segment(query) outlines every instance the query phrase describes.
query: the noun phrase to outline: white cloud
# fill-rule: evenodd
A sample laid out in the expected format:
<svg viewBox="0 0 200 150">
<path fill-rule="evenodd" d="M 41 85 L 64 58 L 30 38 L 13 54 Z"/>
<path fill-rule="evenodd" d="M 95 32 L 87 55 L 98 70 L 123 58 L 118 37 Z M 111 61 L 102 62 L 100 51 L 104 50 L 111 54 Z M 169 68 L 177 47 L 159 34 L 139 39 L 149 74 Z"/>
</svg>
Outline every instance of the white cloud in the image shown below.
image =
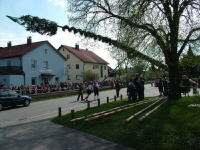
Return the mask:
<svg viewBox="0 0 200 150">
<path fill-rule="evenodd" d="M 48 0 L 48 1 L 53 3 L 54 5 L 59 6 L 63 8 L 66 8 L 67 4 L 66 1 L 62 0 Z"/>
</svg>

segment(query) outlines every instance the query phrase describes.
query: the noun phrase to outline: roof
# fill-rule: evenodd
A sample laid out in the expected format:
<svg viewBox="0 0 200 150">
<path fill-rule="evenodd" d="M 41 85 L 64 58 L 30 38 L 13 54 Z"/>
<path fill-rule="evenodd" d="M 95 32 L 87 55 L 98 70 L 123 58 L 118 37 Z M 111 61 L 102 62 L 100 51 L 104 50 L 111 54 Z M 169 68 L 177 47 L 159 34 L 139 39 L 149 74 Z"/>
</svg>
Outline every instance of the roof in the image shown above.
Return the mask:
<svg viewBox="0 0 200 150">
<path fill-rule="evenodd" d="M 47 41 L 41 41 L 39 42 L 35 42 L 28 45 L 27 44 L 17 45 L 9 47 L 7 47 L 0 49 L 0 59 L 4 58 L 17 57 L 22 56 L 30 52 L 40 46 L 46 43 L 50 45 L 52 48 L 54 50 L 63 58 L 66 60 L 66 58 L 56 50 L 54 46 L 53 46 Z"/>
<path fill-rule="evenodd" d="M 116 70 L 112 69 L 109 65 L 108 68 L 109 73 L 117 73 Z"/>
<path fill-rule="evenodd" d="M 64 45 L 61 45 L 59 49 L 59 51 L 62 47 L 66 48 L 66 49 L 77 57 L 84 62 L 94 63 L 105 64 L 109 64 L 109 63 L 97 55 L 91 51 L 82 49 L 76 49 L 76 48 Z"/>
</svg>

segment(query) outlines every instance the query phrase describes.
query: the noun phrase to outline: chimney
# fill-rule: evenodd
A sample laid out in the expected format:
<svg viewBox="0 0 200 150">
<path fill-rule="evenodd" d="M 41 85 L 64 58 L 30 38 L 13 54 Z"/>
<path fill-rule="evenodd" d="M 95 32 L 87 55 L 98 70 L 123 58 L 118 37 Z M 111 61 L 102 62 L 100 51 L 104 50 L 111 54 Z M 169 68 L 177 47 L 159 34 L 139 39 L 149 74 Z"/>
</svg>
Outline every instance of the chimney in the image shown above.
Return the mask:
<svg viewBox="0 0 200 150">
<path fill-rule="evenodd" d="M 0 52 L 3 52 L 3 47 L 0 47 Z"/>
<path fill-rule="evenodd" d="M 77 43 L 75 46 L 75 49 L 79 50 L 79 45 Z"/>
<path fill-rule="evenodd" d="M 10 40 L 7 44 L 7 47 L 11 47 L 12 45 Z"/>
<path fill-rule="evenodd" d="M 32 41 L 31 37 L 30 35 L 27 39 L 27 46 L 30 45 L 31 45 Z"/>
</svg>

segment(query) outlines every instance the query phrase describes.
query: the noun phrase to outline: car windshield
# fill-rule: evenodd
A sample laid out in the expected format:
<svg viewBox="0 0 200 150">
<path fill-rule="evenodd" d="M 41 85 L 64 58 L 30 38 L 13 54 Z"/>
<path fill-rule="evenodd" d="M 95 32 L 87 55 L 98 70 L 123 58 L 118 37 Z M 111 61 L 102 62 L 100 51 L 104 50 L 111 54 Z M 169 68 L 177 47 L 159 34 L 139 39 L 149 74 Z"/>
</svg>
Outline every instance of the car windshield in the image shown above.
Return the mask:
<svg viewBox="0 0 200 150">
<path fill-rule="evenodd" d="M 0 97 L 9 97 L 8 91 L 1 91 L 0 93 Z"/>
<path fill-rule="evenodd" d="M 15 92 L 11 91 L 1 91 L 0 93 L 0 97 L 17 97 L 19 94 Z"/>
<path fill-rule="evenodd" d="M 8 92 L 11 98 L 12 97 L 17 97 L 19 94 L 15 92 L 11 91 L 8 91 Z"/>
</svg>

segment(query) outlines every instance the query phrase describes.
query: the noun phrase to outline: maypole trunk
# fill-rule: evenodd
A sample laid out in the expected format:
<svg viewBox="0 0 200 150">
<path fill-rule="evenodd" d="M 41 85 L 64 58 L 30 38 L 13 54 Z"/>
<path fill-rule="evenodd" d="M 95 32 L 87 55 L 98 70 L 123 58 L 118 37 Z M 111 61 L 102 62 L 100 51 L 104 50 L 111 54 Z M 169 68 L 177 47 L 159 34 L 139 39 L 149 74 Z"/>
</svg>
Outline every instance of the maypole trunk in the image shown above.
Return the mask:
<svg viewBox="0 0 200 150">
<path fill-rule="evenodd" d="M 171 57 L 170 60 L 170 62 L 168 66 L 170 83 L 169 86 L 169 99 L 177 99 L 181 98 L 181 91 L 180 86 L 181 78 L 181 74 L 179 70 L 179 63 L 177 58 L 173 57 Z"/>
</svg>

